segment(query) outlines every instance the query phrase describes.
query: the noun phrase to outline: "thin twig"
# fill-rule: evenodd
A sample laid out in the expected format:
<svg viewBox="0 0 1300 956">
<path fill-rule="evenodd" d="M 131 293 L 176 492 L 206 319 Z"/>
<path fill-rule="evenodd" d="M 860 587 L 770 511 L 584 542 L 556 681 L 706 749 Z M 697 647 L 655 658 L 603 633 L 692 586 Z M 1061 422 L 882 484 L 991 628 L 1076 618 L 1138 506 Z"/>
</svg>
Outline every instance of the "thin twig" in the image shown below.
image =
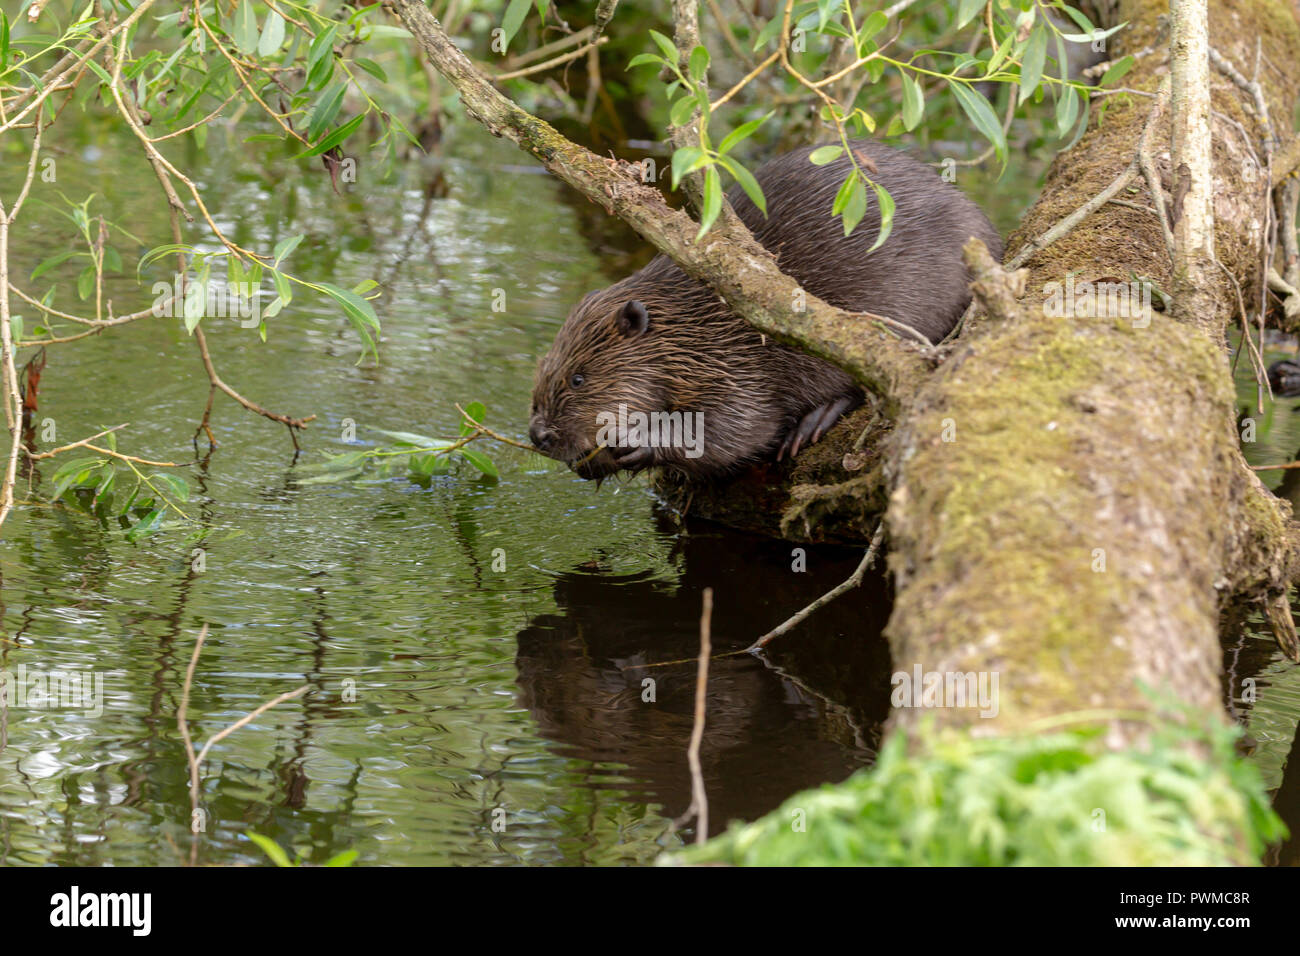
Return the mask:
<svg viewBox="0 0 1300 956">
<path fill-rule="evenodd" d="M 699 754 L 705 727 L 707 696 L 708 669 L 711 649 L 711 618 L 713 602 L 713 588 L 705 588 L 703 592 L 703 605 L 700 626 L 700 642 L 695 697 L 694 721 L 687 754 L 692 786 L 692 800 L 685 813 L 675 822 L 675 826 L 680 826 L 694 817 L 696 821 L 696 844 L 702 844 L 708 839 L 708 803 Z"/>
<path fill-rule="evenodd" d="M 1139 140 L 1138 157 L 1141 170 L 1148 186 L 1171 263 L 1175 260 L 1175 249 L 1174 238 L 1165 202 L 1163 187 L 1154 165 L 1152 140 L 1158 118 L 1167 106 L 1170 89 L 1169 77 L 1161 82 L 1150 116 L 1144 126 Z"/>
<path fill-rule="evenodd" d="M 1077 225 L 1108 202 L 1130 183 L 1140 168 L 1140 148 L 1130 163 L 1111 183 L 1068 216 L 1061 220 L 1043 234 L 1024 245 L 1005 267 L 1009 272 L 1017 270 L 1032 256 L 1071 232 Z M 1144 126 L 1143 134 L 1156 123 L 1163 113 L 1168 98 L 1154 93 L 1156 100 Z M 1162 201 L 1160 197 L 1156 196 L 1158 206 Z"/>
<path fill-rule="evenodd" d="M 769 642 L 791 630 L 816 611 L 845 593 L 861 584 L 866 572 L 874 562 L 883 537 L 884 523 L 883 518 L 878 524 L 869 546 L 861 562 L 849 578 L 789 618 L 745 649 L 749 654 L 759 654 Z"/>
<path fill-rule="evenodd" d="M 456 404 L 455 406 L 467 423 L 471 424 L 478 431 L 498 441 L 526 450 L 536 453 L 540 453 L 536 447 L 515 440 L 496 432 L 472 418 L 460 405 Z"/>
<path fill-rule="evenodd" d="M 192 814 L 198 814 L 200 799 L 200 778 L 201 766 L 212 746 L 275 706 L 297 697 L 310 689 L 310 685 L 304 685 L 293 691 L 282 694 L 264 703 L 248 714 L 209 737 L 196 755 L 188 725 L 187 714 L 195 669 L 209 628 L 205 622 L 200 631 L 185 674 L 177 715 L 177 725 L 185 747 L 190 774 L 190 793 Z M 194 840 L 191 845 L 191 865 L 197 862 L 198 840 Z"/>
<path fill-rule="evenodd" d="M 608 37 L 601 37 L 594 43 L 583 46 L 577 49 L 543 62 L 506 73 L 495 74 L 490 77 L 493 82 L 500 82 L 524 77 L 551 69 L 555 67 L 572 61 L 586 55 L 609 41 Z"/>
<path fill-rule="evenodd" d="M 15 201 L 9 209 L 0 200 L 0 343 L 5 415 L 11 438 L 10 453 L 5 467 L 3 485 L 0 489 L 0 526 L 14 505 L 14 492 L 17 476 L 17 465 L 22 446 L 22 399 L 18 389 L 18 377 L 14 359 L 14 345 L 8 294 L 9 244 L 10 230 L 27 198 L 34 178 L 41 142 L 42 130 L 39 113 L 36 119 L 26 177 Z"/>
</svg>

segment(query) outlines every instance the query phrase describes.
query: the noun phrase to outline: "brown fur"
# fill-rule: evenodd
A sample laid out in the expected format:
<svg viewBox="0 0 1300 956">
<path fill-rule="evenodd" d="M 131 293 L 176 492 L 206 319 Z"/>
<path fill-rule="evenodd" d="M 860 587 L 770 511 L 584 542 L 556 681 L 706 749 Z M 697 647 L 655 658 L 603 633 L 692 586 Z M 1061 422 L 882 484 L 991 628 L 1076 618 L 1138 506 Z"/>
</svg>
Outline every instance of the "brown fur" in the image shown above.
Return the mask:
<svg viewBox="0 0 1300 956">
<path fill-rule="evenodd" d="M 590 293 L 574 308 L 537 370 L 530 433 L 547 454 L 568 463 L 585 477 L 601 478 L 621 468 L 668 467 L 696 477 L 724 474 L 774 455 L 791 434 L 809 414 L 828 406 L 852 408 L 862 395 L 850 376 L 828 363 L 770 341 L 725 306 L 716 294 L 661 255 L 639 272 L 603 290 Z M 975 235 L 1000 259 L 1003 242 L 977 206 L 927 167 L 901 152 L 868 140 L 853 143 L 877 168 L 869 174 L 892 195 L 896 208 L 892 233 L 881 247 L 868 253 L 879 231 L 879 212 L 872 197 L 865 217 L 849 238 L 830 209 L 850 166 L 845 156 L 822 168 L 808 162 L 811 146 L 777 157 L 756 171 L 769 208 L 766 219 L 738 188 L 728 195 L 734 208 L 761 243 L 777 255 L 779 266 L 809 292 L 842 309 L 879 313 L 907 324 L 936 342 L 951 329 L 971 299 L 960 247 Z M 658 448 L 629 456 L 629 449 L 597 448 L 598 412 L 616 413 L 621 402 L 631 411 L 703 412 L 703 456 L 689 459 L 680 448 Z"/>
</svg>

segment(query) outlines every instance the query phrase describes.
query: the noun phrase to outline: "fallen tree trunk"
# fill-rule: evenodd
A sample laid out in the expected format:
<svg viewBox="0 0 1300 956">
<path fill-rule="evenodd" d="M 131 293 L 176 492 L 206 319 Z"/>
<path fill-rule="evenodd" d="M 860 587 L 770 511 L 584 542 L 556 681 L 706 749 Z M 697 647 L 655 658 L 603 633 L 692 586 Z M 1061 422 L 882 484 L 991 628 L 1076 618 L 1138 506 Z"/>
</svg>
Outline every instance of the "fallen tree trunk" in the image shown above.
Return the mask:
<svg viewBox="0 0 1300 956">
<path fill-rule="evenodd" d="M 1286 588 L 1296 572 L 1297 533 L 1288 508 L 1264 490 L 1238 453 L 1224 331 L 1239 305 L 1257 292 L 1270 184 L 1268 124 L 1252 101 L 1262 98 L 1272 115 L 1289 120 L 1295 104 L 1300 44 L 1295 18 L 1279 0 L 1256 0 L 1214 10 L 1210 30 L 1224 63 L 1254 64 L 1257 36 L 1263 51 L 1257 98 L 1218 70 L 1209 75 L 1215 119 L 1208 125 L 1204 67 L 1175 70 L 1167 108 L 1160 82 L 1170 71 L 1167 7 L 1156 0 L 1123 0 L 1104 13 L 1103 25 L 1129 22 L 1118 45 L 1138 58 L 1127 82 L 1139 92 L 1114 102 L 1077 147 L 1059 157 L 1009 249 L 1026 248 L 1027 275 L 1009 276 L 979 248 L 968 249 L 982 310 L 945 353 L 916 349 L 875 324 L 812 301 L 804 314 L 788 308 L 795 286 L 737 222 L 725 218 L 698 244 L 690 218 L 672 210 L 626 166 L 590 155 L 508 101 L 480 77 L 419 2 L 390 0 L 389 5 L 460 93 L 470 116 L 534 154 L 558 176 L 619 215 L 762 330 L 840 364 L 881 397 L 875 437 L 892 434 L 864 452 L 851 446 L 872 415 L 862 411 L 814 461 L 780 474 L 753 475 L 709 497 L 704 510 L 760 524 L 785 510 L 784 532 L 809 539 L 865 539 L 873 512 L 885 498 L 898 596 L 889 636 L 897 670 L 940 673 L 991 672 L 1004 676 L 997 718 L 980 723 L 977 709 L 941 710 L 944 722 L 992 732 L 1020 730 L 1069 711 L 1109 721 L 1112 746 L 1131 741 L 1133 726 L 1116 715 L 1149 706 L 1135 691 L 1139 680 L 1197 709 L 1219 710 L 1217 619 L 1226 600 L 1260 600 L 1287 631 Z M 1046 290 L 1072 277 L 1075 281 L 1147 279 L 1175 296 L 1170 312 L 1101 317 L 1046 315 Z M 1042 240 L 1062 219 L 1124 176 L 1139 185 L 1138 169 L 1150 170 L 1159 195 L 1136 187 L 1118 204 L 1104 204 L 1051 245 Z M 1195 30 L 1196 2 L 1174 10 L 1176 55 L 1205 59 L 1204 30 Z M 735 504 L 756 487 L 773 489 L 758 510 Z M 895 725 L 907 727 L 920 711 L 899 709 Z"/>
<path fill-rule="evenodd" d="M 1262 487 L 1240 454 L 1224 332 L 1239 306 L 1233 284 L 1256 302 L 1270 186 L 1260 119 L 1246 113 L 1247 95 L 1220 73 L 1212 79 L 1213 178 L 1184 194 L 1213 200 L 1212 218 L 1178 202 L 1180 154 L 1170 155 L 1169 123 L 1185 124 L 1176 84 L 1170 109 L 1152 118 L 1152 165 L 1173 174 L 1171 213 L 1193 269 L 1174 270 L 1157 211 L 1107 203 L 1061 240 L 1028 258 L 1022 294 L 1013 294 L 1000 267 L 975 252 L 976 292 L 987 310 L 901 417 L 894 439 L 889 517 L 898 599 L 888 633 L 899 670 L 1001 673 L 998 731 L 1021 728 L 1066 710 L 1122 711 L 1147 706 L 1134 685 L 1138 680 L 1195 708 L 1221 712 L 1218 614 L 1225 601 L 1249 599 L 1277 606 L 1297 568 L 1290 508 Z M 1013 253 L 1112 182 L 1132 165 L 1157 98 L 1132 97 L 1053 164 L 1044 191 L 1009 246 Z M 1289 118 L 1294 108 L 1300 47 L 1295 21 L 1279 3 L 1257 2 L 1214 8 L 1209 31 L 1227 62 L 1254 63 L 1257 36 L 1272 67 L 1259 76 L 1273 116 Z M 1136 274 L 1175 294 L 1172 311 L 1122 316 L 1048 316 L 1046 290 L 1074 281 L 1125 281 Z M 1126 82 L 1153 94 L 1169 70 L 1162 2 L 1130 0 L 1113 9 L 1114 23 L 1129 22 L 1118 55 L 1146 50 Z M 971 712 L 941 711 L 940 720 L 971 723 Z M 899 709 L 896 723 L 911 724 L 919 712 Z M 1146 187 L 1127 198 L 1152 204 Z M 1174 44 L 1175 55 L 1195 57 L 1198 51 Z"/>
</svg>

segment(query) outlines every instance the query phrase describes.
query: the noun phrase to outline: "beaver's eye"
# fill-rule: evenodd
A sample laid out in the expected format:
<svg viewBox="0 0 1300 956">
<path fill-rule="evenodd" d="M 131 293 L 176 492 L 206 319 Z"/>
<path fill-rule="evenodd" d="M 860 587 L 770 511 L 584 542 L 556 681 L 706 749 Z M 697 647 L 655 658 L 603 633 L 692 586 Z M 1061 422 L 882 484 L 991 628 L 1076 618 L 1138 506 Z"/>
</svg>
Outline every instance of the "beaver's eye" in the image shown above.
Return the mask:
<svg viewBox="0 0 1300 956">
<path fill-rule="evenodd" d="M 571 376 L 570 385 L 575 388 L 579 387 L 585 383 L 585 376 L 581 373 L 576 373 Z"/>
</svg>

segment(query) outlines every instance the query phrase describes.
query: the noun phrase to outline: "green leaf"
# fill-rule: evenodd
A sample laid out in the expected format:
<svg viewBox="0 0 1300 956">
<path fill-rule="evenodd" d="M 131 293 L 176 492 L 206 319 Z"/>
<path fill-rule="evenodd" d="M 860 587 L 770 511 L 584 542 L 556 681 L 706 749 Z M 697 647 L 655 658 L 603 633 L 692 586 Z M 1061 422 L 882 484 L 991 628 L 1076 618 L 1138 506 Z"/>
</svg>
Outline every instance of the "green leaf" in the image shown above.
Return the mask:
<svg viewBox="0 0 1300 956">
<path fill-rule="evenodd" d="M 888 22 L 888 17 L 883 10 L 875 10 L 867 17 L 859 31 L 859 42 L 864 44 L 887 26 Z"/>
<path fill-rule="evenodd" d="M 414 36 L 405 28 L 393 25 L 381 24 L 367 26 L 367 38 L 391 38 L 410 39 Z M 372 9 L 373 5 L 362 8 L 362 11 Z"/>
<path fill-rule="evenodd" d="M 286 276 L 276 269 L 272 269 L 272 279 L 279 298 L 286 306 L 293 298 L 292 288 Z"/>
<path fill-rule="evenodd" d="M 4 12 L 0 10 L 0 69 L 6 68 L 8 63 L 8 58 L 10 46 L 10 27 L 8 19 Z"/>
<path fill-rule="evenodd" d="M 56 501 L 70 488 L 81 483 L 90 476 L 93 472 L 107 463 L 106 459 L 100 458 L 82 458 L 67 462 L 58 468 L 53 477 L 55 484 L 54 491 L 51 497 L 51 501 Z"/>
<path fill-rule="evenodd" d="M 1112 63 L 1105 72 L 1100 82 L 1100 87 L 1106 87 L 1116 82 L 1128 73 L 1134 65 L 1134 56 L 1127 55 L 1119 60 Z"/>
<path fill-rule="evenodd" d="M 819 32 L 823 29 L 829 20 L 831 15 L 843 9 L 843 0 L 817 0 L 818 24 L 817 28 Z"/>
<path fill-rule="evenodd" d="M 708 50 L 702 45 L 698 45 L 691 52 L 688 65 L 689 75 L 698 82 L 703 82 L 710 60 Z"/>
<path fill-rule="evenodd" d="M 257 50 L 259 41 L 259 35 L 252 0 L 242 0 L 236 10 L 234 19 L 233 38 L 236 46 L 242 53 L 251 54 Z"/>
<path fill-rule="evenodd" d="M 477 422 L 482 424 L 486 416 L 486 411 L 484 405 L 479 402 L 472 402 L 467 405 L 464 410 L 467 416 Z M 460 426 L 460 437 L 467 437 L 475 431 L 474 427 L 463 419 Z"/>
<path fill-rule="evenodd" d="M 201 291 L 197 294 L 187 292 L 183 301 L 183 317 L 185 327 L 188 333 L 192 334 L 194 329 L 203 318 L 205 309 L 205 296 Z"/>
<path fill-rule="evenodd" d="M 719 159 L 740 185 L 746 194 L 759 210 L 766 216 L 767 212 L 765 195 L 756 179 L 750 171 L 732 158 L 723 156 Z"/>
<path fill-rule="evenodd" d="M 307 133 L 307 138 L 315 142 L 334 120 L 338 113 L 347 89 L 347 83 L 339 81 L 328 87 L 317 101 Z"/>
<path fill-rule="evenodd" d="M 453 442 L 404 431 L 394 431 L 368 426 L 371 430 L 390 438 L 400 444 L 408 444 L 421 449 L 443 449 L 449 447 Z"/>
<path fill-rule="evenodd" d="M 278 867 L 292 867 L 293 865 L 285 851 L 274 841 L 269 838 L 250 831 L 246 834 L 271 860 Z"/>
<path fill-rule="evenodd" d="M 691 92 L 675 101 L 670 110 L 670 121 L 675 126 L 681 127 L 689 124 L 698 105 L 697 97 Z"/>
<path fill-rule="evenodd" d="M 771 111 L 762 117 L 748 122 L 735 129 L 724 138 L 718 148 L 718 152 L 725 155 L 737 144 L 750 136 L 768 119 L 772 116 L 775 111 Z"/>
<path fill-rule="evenodd" d="M 94 290 L 95 278 L 95 271 L 93 265 L 88 265 L 83 269 L 78 278 L 77 288 L 79 297 L 84 301 L 89 298 Z"/>
<path fill-rule="evenodd" d="M 709 163 L 709 158 L 707 154 L 700 146 L 686 146 L 675 151 L 671 160 L 672 182 L 672 188 L 676 189 L 681 179 L 685 176 Z"/>
<path fill-rule="evenodd" d="M 832 215 L 839 215 L 843 210 L 851 194 L 853 186 L 857 179 L 858 173 L 856 169 L 851 169 L 847 177 L 841 185 L 833 202 L 832 209 Z"/>
<path fill-rule="evenodd" d="M 635 67 L 648 64 L 657 65 L 661 65 L 665 62 L 663 58 L 653 53 L 640 53 L 631 58 L 625 69 L 629 70 Z"/>
<path fill-rule="evenodd" d="M 156 473 L 149 476 L 149 481 L 156 486 L 163 486 L 165 490 L 169 492 L 173 498 L 181 502 L 187 501 L 191 491 L 188 484 L 181 476 L 165 473 Z"/>
<path fill-rule="evenodd" d="M 1073 34 L 1061 34 L 1066 41 L 1078 43 L 1091 43 L 1095 41 L 1105 39 L 1127 26 L 1127 20 L 1125 22 L 1103 31 L 1099 30 L 1095 30 L 1087 33 Z"/>
<path fill-rule="evenodd" d="M 984 76 L 989 77 L 996 73 L 1010 53 L 1015 41 L 1015 32 L 1008 32 L 987 63 Z"/>
<path fill-rule="evenodd" d="M 924 111 L 924 93 L 919 83 L 908 74 L 902 73 L 903 98 L 902 115 L 904 125 L 907 131 L 912 131 L 921 121 Z"/>
<path fill-rule="evenodd" d="M 332 857 L 323 864 L 324 867 L 349 867 L 358 857 L 360 853 L 356 850 L 349 849 L 339 853 Z"/>
<path fill-rule="evenodd" d="M 339 26 L 333 23 L 314 38 L 309 49 L 307 67 L 307 78 L 306 87 L 317 88 L 328 82 L 333 72 L 333 51 L 332 46 Z"/>
<path fill-rule="evenodd" d="M 126 533 L 126 540 L 134 542 L 155 532 L 161 527 L 161 519 L 166 507 L 154 507 Z"/>
<path fill-rule="evenodd" d="M 23 338 L 23 319 L 21 315 L 17 314 L 11 314 L 10 319 L 11 336 L 14 343 L 20 343 Z"/>
<path fill-rule="evenodd" d="M 1091 35 L 1095 27 L 1084 13 L 1073 8 L 1069 3 L 1064 3 L 1059 9 L 1063 10 L 1079 27 L 1086 34 Z"/>
<path fill-rule="evenodd" d="M 367 450 L 359 450 L 336 455 L 327 455 L 326 461 L 318 463 L 312 463 L 301 465 L 302 469 L 310 471 L 335 472 L 351 469 L 359 464 L 363 463 L 368 454 Z"/>
<path fill-rule="evenodd" d="M 956 27 L 961 28 L 967 23 L 980 11 L 985 7 L 985 0 L 961 0 L 958 9 Z"/>
<path fill-rule="evenodd" d="M 277 243 L 273 251 L 274 263 L 276 267 L 295 250 L 304 238 L 302 233 L 286 238 Z M 277 283 L 277 291 L 280 290 Z"/>
<path fill-rule="evenodd" d="M 849 195 L 843 207 L 842 218 L 845 236 L 850 235 L 860 222 L 865 214 L 867 206 L 867 197 L 866 188 L 860 177 L 853 177 Z"/>
<path fill-rule="evenodd" d="M 779 13 L 769 20 L 759 32 L 754 43 L 753 49 L 757 50 L 775 38 L 780 30 L 783 22 L 783 15 Z"/>
<path fill-rule="evenodd" d="M 340 144 L 358 129 L 367 114 L 361 113 L 344 125 L 339 127 L 310 149 L 298 154 L 295 158 L 318 155 L 327 151 Z"/>
<path fill-rule="evenodd" d="M 809 157 L 810 162 L 815 165 L 821 166 L 826 165 L 839 158 L 843 151 L 843 147 L 839 145 L 825 145 L 812 151 Z"/>
<path fill-rule="evenodd" d="M 1023 104 L 1037 87 L 1041 79 L 1046 56 L 1047 30 L 1045 22 L 1041 20 L 1036 23 L 1030 35 L 1023 57 L 1019 85 L 1018 104 Z"/>
<path fill-rule="evenodd" d="M 268 57 L 278 51 L 285 38 L 285 22 L 280 14 L 272 9 L 263 28 L 257 47 L 258 54 L 263 57 Z"/>
<path fill-rule="evenodd" d="M 1068 66 L 1069 60 L 1066 45 L 1060 34 L 1056 33 L 1053 38 L 1057 56 L 1056 57 L 1059 75 L 1064 79 L 1068 71 Z"/>
<path fill-rule="evenodd" d="M 1058 100 L 1056 110 L 1056 120 L 1059 137 L 1064 137 L 1073 127 L 1078 115 L 1079 101 L 1074 88 L 1066 88 Z"/>
<path fill-rule="evenodd" d="M 722 192 L 719 175 L 716 167 L 710 167 L 705 174 L 705 184 L 703 194 L 703 208 L 701 214 L 701 225 L 696 237 L 696 241 L 702 238 L 717 218 L 721 210 Z"/>
<path fill-rule="evenodd" d="M 1006 141 L 1001 125 L 988 102 L 983 95 L 965 83 L 950 80 L 950 87 L 962 108 L 982 135 L 991 142 L 999 159 L 1006 163 Z"/>
<path fill-rule="evenodd" d="M 363 346 L 363 356 L 368 353 L 374 353 L 377 357 L 377 350 L 372 333 L 380 331 L 380 322 L 370 302 L 350 291 L 328 283 L 318 283 L 319 287 L 342 307 L 354 329 L 362 340 Z"/>
<path fill-rule="evenodd" d="M 678 62 L 679 54 L 675 45 L 666 36 L 650 28 L 649 32 L 653 41 L 654 41 L 670 64 L 674 65 Z"/>
<path fill-rule="evenodd" d="M 502 21 L 504 46 L 508 48 L 509 44 L 522 25 L 530 9 L 532 0 L 510 0 Z"/>
<path fill-rule="evenodd" d="M 495 479 L 500 476 L 495 465 L 487 456 L 476 450 L 468 447 L 462 447 L 460 452 L 474 467 L 487 477 Z"/>
<path fill-rule="evenodd" d="M 372 60 L 367 58 L 357 58 L 355 61 L 356 66 L 382 82 L 387 82 L 388 78 L 386 73 L 379 64 Z"/>
<path fill-rule="evenodd" d="M 877 238 L 868 252 L 873 251 L 884 243 L 892 231 L 893 220 L 895 211 L 895 203 L 890 194 L 879 183 L 873 183 L 873 189 L 875 193 L 878 207 L 881 217 L 881 226 Z"/>
<path fill-rule="evenodd" d="M 343 307 L 349 318 L 367 328 L 376 331 L 380 330 L 380 323 L 373 307 L 369 301 L 352 292 L 329 283 L 316 283 Z"/>
<path fill-rule="evenodd" d="M 56 266 L 72 258 L 82 256 L 87 256 L 89 253 L 72 250 L 68 250 L 56 254 L 42 261 L 32 272 L 30 278 L 34 281 Z"/>
</svg>

